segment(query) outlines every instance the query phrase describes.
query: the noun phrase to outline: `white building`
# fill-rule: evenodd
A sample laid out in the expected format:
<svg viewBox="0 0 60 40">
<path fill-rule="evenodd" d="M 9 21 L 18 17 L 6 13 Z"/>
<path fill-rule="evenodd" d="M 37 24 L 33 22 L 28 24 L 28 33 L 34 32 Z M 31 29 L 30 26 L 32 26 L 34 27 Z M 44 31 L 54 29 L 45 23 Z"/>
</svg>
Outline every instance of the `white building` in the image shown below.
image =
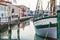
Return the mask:
<svg viewBox="0 0 60 40">
<path fill-rule="evenodd" d="M 20 9 L 17 5 L 7 4 L 2 4 L 4 5 L 0 4 L 0 12 L 1 22 L 5 22 L 8 21 L 8 18 L 5 18 L 10 16 L 12 20 L 16 20 L 18 16 L 21 16 L 21 11 L 22 13 L 21 7 Z M 3 2 L 2 1 L 2 3 L 3 3 Z"/>
<path fill-rule="evenodd" d="M 11 17 L 11 20 L 16 20 L 18 16 L 22 17 L 22 12 L 24 12 L 25 16 L 28 16 L 28 13 L 30 13 L 30 8 L 27 7 L 23 5 L 14 5 L 9 2 L 5 1 L 1 1 L 3 2 L 0 2 L 0 12 L 1 22 L 5 22 L 8 21 L 8 18 L 3 18 L 6 17 Z M 24 11 L 23 9 L 24 7 Z M 3 4 L 3 5 L 2 6 L 2 4 Z"/>
</svg>

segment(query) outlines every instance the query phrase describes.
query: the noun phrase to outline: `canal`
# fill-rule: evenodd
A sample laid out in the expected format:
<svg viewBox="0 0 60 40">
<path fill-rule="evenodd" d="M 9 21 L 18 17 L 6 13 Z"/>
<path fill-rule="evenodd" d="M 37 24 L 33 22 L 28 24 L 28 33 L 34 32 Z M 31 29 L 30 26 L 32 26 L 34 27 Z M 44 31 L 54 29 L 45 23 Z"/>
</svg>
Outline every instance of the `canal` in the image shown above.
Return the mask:
<svg viewBox="0 0 60 40">
<path fill-rule="evenodd" d="M 46 38 L 36 35 L 35 31 L 35 27 L 34 26 L 33 21 L 30 20 L 30 24 L 26 25 L 28 26 L 25 26 L 24 30 L 23 28 L 20 28 L 20 40 L 55 40 L 57 39 L 47 38 Z"/>
<path fill-rule="evenodd" d="M 20 27 L 20 32 L 19 37 L 20 35 L 20 40 L 51 40 L 49 39 L 43 38 L 36 35 L 35 32 L 35 28 L 32 21 L 30 19 L 30 24 L 26 24 L 24 28 L 24 29 Z M 15 25 L 13 29 L 12 27 L 12 37 L 11 35 L 12 40 L 17 40 L 17 25 Z M 4 35 L 2 32 L 2 37 L 1 38 L 5 40 L 8 40 L 8 29 L 5 33 L 4 31 Z M 22 24 L 22 23 L 21 22 L 21 24 Z"/>
<path fill-rule="evenodd" d="M 21 27 L 20 30 L 20 40 L 43 40 L 45 39 L 41 38 L 35 34 L 35 29 L 32 21 L 30 21 L 30 25 L 27 25 L 24 29 L 24 31 Z"/>
</svg>

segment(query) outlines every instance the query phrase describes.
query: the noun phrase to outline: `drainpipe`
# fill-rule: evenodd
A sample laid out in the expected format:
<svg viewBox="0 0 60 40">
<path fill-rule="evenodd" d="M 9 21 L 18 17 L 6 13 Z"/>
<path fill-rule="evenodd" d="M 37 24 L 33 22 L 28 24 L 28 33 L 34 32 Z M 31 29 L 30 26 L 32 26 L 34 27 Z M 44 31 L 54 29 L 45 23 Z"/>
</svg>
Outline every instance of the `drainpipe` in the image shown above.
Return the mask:
<svg viewBox="0 0 60 40">
<path fill-rule="evenodd" d="M 12 32 L 11 34 L 12 29 L 11 31 L 11 26 L 10 21 L 11 23 L 11 17 L 8 17 L 9 23 L 8 24 L 8 28 L 9 40 L 11 40 L 11 36 Z"/>
</svg>

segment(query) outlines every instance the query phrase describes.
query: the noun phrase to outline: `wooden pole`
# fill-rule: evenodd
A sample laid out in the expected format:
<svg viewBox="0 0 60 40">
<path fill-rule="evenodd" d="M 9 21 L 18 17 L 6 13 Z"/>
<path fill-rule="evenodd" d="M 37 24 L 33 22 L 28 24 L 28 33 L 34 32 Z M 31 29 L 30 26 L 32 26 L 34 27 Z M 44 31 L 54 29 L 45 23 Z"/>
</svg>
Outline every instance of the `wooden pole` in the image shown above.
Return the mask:
<svg viewBox="0 0 60 40">
<path fill-rule="evenodd" d="M 0 33 L 0 40 L 1 40 L 1 31 Z"/>
<path fill-rule="evenodd" d="M 51 10 L 50 16 L 56 15 L 55 10 L 56 12 L 55 8 L 56 0 L 50 0 L 50 12 Z M 53 13 L 52 14 L 52 12 L 53 12 Z"/>
<path fill-rule="evenodd" d="M 11 30 L 11 15 L 10 10 L 11 12 L 10 8 L 11 9 L 9 4 L 9 6 L 8 10 L 9 8 L 8 17 L 9 15 L 8 20 L 8 32 L 9 36 L 8 34 L 8 39 L 11 40 L 11 33 L 12 35 Z"/>
<path fill-rule="evenodd" d="M 21 33 L 19 33 L 20 21 L 20 9 L 19 7 L 19 11 L 18 20 L 18 25 L 17 34 L 18 40 L 20 40 L 20 35 L 19 34 Z"/>
<path fill-rule="evenodd" d="M 18 39 L 19 40 L 20 40 L 20 36 L 19 33 L 20 35 L 19 31 L 20 23 L 19 21 L 20 17 L 18 17 L 18 26 L 17 33 L 18 37 L 17 35 Z"/>
<path fill-rule="evenodd" d="M 57 36 L 58 40 L 60 40 L 60 10 L 57 10 L 57 24 L 58 22 L 57 27 Z"/>
<path fill-rule="evenodd" d="M 0 40 L 1 40 L 1 29 L 0 31 Z M 0 18 L 0 25 L 1 23 L 1 16 Z"/>
<path fill-rule="evenodd" d="M 11 30 L 11 22 L 10 24 L 11 20 L 11 17 L 8 17 L 9 25 L 8 23 L 8 28 L 9 40 L 11 40 L 11 33 L 12 35 Z"/>
</svg>

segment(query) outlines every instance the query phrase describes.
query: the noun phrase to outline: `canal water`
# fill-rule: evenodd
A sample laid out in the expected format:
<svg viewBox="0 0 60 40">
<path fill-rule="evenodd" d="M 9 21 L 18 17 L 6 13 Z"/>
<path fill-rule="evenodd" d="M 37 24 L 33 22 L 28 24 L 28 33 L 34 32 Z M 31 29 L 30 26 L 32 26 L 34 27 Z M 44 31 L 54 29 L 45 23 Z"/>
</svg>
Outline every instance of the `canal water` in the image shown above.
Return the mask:
<svg viewBox="0 0 60 40">
<path fill-rule="evenodd" d="M 45 39 L 41 38 L 35 34 L 35 29 L 32 21 L 30 21 L 30 25 L 25 26 L 24 31 L 23 28 L 20 28 L 20 40 L 43 40 Z"/>
<path fill-rule="evenodd" d="M 47 40 L 40 37 L 35 34 L 35 28 L 32 21 L 30 21 L 30 24 L 25 25 L 24 29 L 20 27 L 20 40 Z M 17 39 L 17 25 L 15 25 L 13 29 L 12 27 L 12 34 L 11 38 L 14 39 L 18 40 Z M 3 35 L 2 33 L 2 39 L 8 39 L 8 31 L 7 33 L 8 29 Z"/>
</svg>

